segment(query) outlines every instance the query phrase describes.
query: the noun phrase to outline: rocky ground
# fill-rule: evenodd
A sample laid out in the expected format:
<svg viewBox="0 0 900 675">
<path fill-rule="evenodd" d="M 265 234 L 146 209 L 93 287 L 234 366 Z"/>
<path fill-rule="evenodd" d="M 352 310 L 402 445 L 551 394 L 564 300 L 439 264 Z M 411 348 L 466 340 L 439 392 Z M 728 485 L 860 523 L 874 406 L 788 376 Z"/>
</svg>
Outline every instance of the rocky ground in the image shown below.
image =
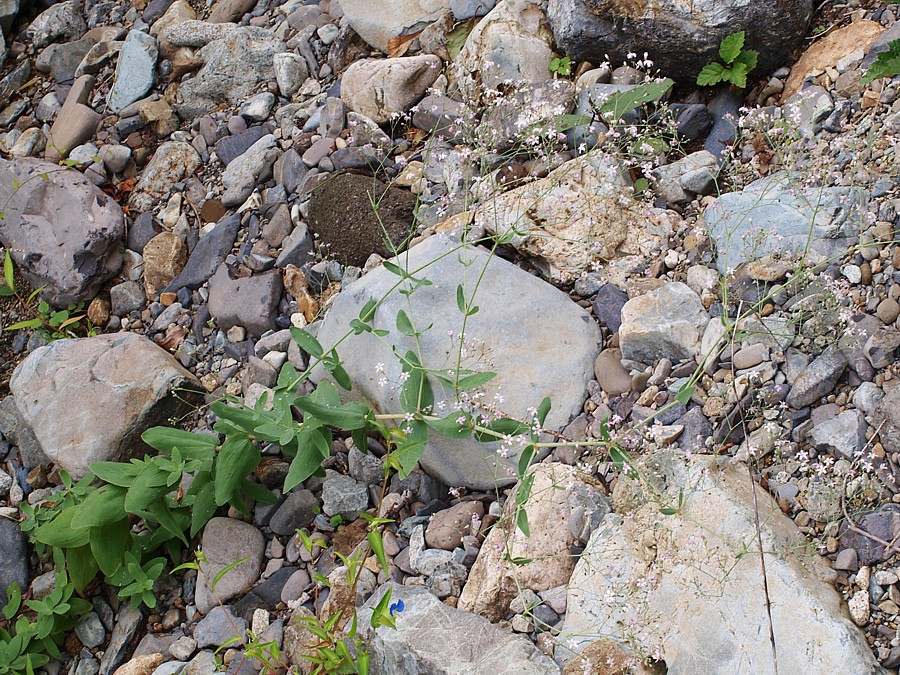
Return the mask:
<svg viewBox="0 0 900 675">
<path fill-rule="evenodd" d="M 284 665 L 307 673 L 310 636 L 297 619 L 357 605 L 361 625 L 387 589 L 404 604 L 395 629 L 379 628 L 371 639 L 373 673 L 774 672 L 770 625 L 781 672 L 894 672 L 900 665 L 900 391 L 896 361 L 900 312 L 899 77 L 860 84 L 864 71 L 900 32 L 893 4 L 759 2 L 756 10 L 715 2 L 719 25 L 667 36 L 665 21 L 633 24 L 633 3 L 618 3 L 616 30 L 605 30 L 579 0 L 444 1 L 290 0 L 0 2 L 0 239 L 13 260 L 22 297 L 35 287 L 49 304 L 85 316 L 72 339 L 52 341 L 38 329 L 5 332 L 0 350 L 10 392 L 0 405 L 0 587 L 18 581 L 37 600 L 53 589 L 52 563 L 26 547 L 27 506 L 54 501 L 62 468 L 78 479 L 93 462 L 141 454 L 140 433 L 157 423 L 210 432 L 216 416 L 198 403 L 231 395 L 251 405 L 274 388 L 286 363 L 302 371 L 310 362 L 289 331 L 304 326 L 326 346 L 338 340 L 369 298 L 386 296 L 373 325 L 392 332 L 385 342 L 368 333 L 350 337 L 339 350 L 355 392 L 382 412 L 396 412 L 402 371 L 392 348 L 412 344 L 396 331 L 400 309 L 428 325 L 418 345 L 435 369 L 460 348 L 472 368 L 498 374 L 465 404 L 525 419 L 545 395 L 554 403 L 543 429 L 563 442 L 534 465 L 526 538 L 512 518 L 519 447 L 434 436 L 410 477 L 384 479 L 385 445 L 371 437 L 364 454 L 349 437 L 335 440 L 325 473 L 281 494 L 289 460 L 277 444 L 264 444 L 256 478 L 279 496 L 276 505 L 257 504 L 249 517 L 222 508 L 193 543 L 207 558 L 205 573 L 164 574 L 153 589 L 158 606 L 136 611 L 100 583 L 84 593 L 92 605 L 46 673 L 253 673 L 263 668 L 239 645 L 216 649 L 246 629 L 280 647 Z M 691 85 L 725 35 L 742 28 L 761 58 L 744 91 Z M 626 114 L 621 124 L 564 124 L 568 113 L 589 114 L 613 93 L 631 90 L 657 71 L 677 81 L 665 100 Z M 353 594 L 340 561 L 366 539 L 365 513 L 386 517 L 387 572 L 368 560 Z M 390 291 L 396 277 L 381 262 L 407 247 L 401 259 L 434 282 L 406 297 Z M 472 269 L 484 269 L 474 314 L 462 334 L 456 287 L 475 290 Z M 31 310 L 8 296 L 0 305 L 4 327 L 32 317 Z M 212 594 L 207 579 L 244 557 L 221 581 Z M 549 65 L 564 54 L 571 58 L 571 74 Z M 310 551 L 297 530 L 321 541 Z M 609 433 L 621 451 L 609 456 Z"/>
</svg>

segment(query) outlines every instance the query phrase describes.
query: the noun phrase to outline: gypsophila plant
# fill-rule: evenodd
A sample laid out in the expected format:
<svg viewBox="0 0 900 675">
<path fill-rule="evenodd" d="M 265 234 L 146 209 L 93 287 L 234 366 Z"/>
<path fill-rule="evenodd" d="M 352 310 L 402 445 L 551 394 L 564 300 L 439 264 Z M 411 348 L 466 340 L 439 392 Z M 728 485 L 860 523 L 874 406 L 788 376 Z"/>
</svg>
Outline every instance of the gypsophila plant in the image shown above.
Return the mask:
<svg viewBox="0 0 900 675">
<path fill-rule="evenodd" d="M 754 50 L 744 49 L 745 37 L 745 31 L 738 31 L 727 36 L 720 42 L 719 53 L 722 63 L 715 62 L 705 65 L 697 77 L 697 84 L 701 86 L 712 86 L 722 82 L 728 82 L 737 87 L 742 89 L 747 86 L 747 77 L 756 67 L 758 60 L 758 52 Z"/>
</svg>

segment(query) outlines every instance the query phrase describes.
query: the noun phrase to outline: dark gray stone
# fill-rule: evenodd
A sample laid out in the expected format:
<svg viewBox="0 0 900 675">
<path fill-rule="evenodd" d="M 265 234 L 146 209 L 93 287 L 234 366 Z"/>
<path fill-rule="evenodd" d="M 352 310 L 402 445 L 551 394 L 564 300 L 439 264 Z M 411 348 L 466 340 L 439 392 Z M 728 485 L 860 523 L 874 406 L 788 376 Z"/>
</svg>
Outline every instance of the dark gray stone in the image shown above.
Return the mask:
<svg viewBox="0 0 900 675">
<path fill-rule="evenodd" d="M 110 290 L 111 312 L 114 316 L 122 317 L 126 316 L 132 312 L 142 308 L 146 300 L 146 294 L 144 288 L 139 282 L 133 281 L 127 281 L 113 286 Z"/>
<path fill-rule="evenodd" d="M 558 48 L 575 61 L 589 61 L 596 64 L 609 60 L 615 64 L 630 61 L 627 54 L 635 53 L 641 58 L 645 52 L 662 75 L 691 82 L 706 64 L 719 61 L 718 49 L 722 39 L 738 30 L 746 32 L 746 48 L 759 51 L 759 64 L 756 72 L 766 73 L 784 64 L 789 54 L 803 42 L 812 13 L 813 0 L 786 2 L 782 0 L 762 0 L 750 4 L 718 0 L 695 0 L 691 3 L 670 2 L 609 2 L 601 0 L 550 0 L 547 14 Z"/>
<path fill-rule="evenodd" d="M 308 490 L 301 490 L 290 493 L 272 516 L 269 526 L 274 534 L 284 536 L 293 535 L 297 529 L 308 527 L 313 521 L 319 508 L 318 499 Z"/>
<path fill-rule="evenodd" d="M 218 647 L 227 641 L 235 637 L 243 639 L 246 626 L 244 619 L 234 614 L 231 607 L 220 605 L 212 608 L 209 612 L 195 627 L 193 636 L 197 643 L 198 649 L 210 646 Z"/>
<path fill-rule="evenodd" d="M 861 516 L 857 515 L 854 519 L 858 528 L 884 541 L 891 542 L 900 534 L 900 506 L 893 504 L 889 504 L 876 511 Z M 863 565 L 870 565 L 879 563 L 894 555 L 894 552 L 875 540 L 849 528 L 848 523 L 842 522 L 839 538 L 842 547 L 856 549 L 858 557 L 858 564 Z"/>
<path fill-rule="evenodd" d="M 231 279 L 227 266 L 222 264 L 211 278 L 209 284 L 209 311 L 220 329 L 226 330 L 237 325 L 243 326 L 250 335 L 258 336 L 275 327 L 278 305 L 284 287 L 279 273 L 272 271 L 245 278 Z"/>
<path fill-rule="evenodd" d="M 740 108 L 743 104 L 743 99 L 735 93 L 727 89 L 723 89 L 707 107 L 713 119 L 713 126 L 703 147 L 722 162 L 727 155 L 736 136 L 737 122 L 740 116 Z"/>
<path fill-rule="evenodd" d="M 25 538 L 17 523 L 4 519 L 0 519 L 0 609 L 6 604 L 6 590 L 11 583 L 18 583 L 20 590 L 24 593 L 27 589 L 29 584 L 28 553 Z"/>
<path fill-rule="evenodd" d="M 273 176 L 276 183 L 282 185 L 289 195 L 294 193 L 301 184 L 304 178 L 310 169 L 302 160 L 299 154 L 292 148 L 283 153 L 276 161 L 273 167 Z"/>
<path fill-rule="evenodd" d="M 132 608 L 129 604 L 124 604 L 120 611 L 108 645 L 101 660 L 99 675 L 111 675 L 126 659 L 129 646 L 143 620 L 143 616 L 140 610 Z"/>
<path fill-rule="evenodd" d="M 313 241 L 309 234 L 307 226 L 302 222 L 294 228 L 293 232 L 284 239 L 282 243 L 282 250 L 276 261 L 276 267 L 283 268 L 290 264 L 298 267 L 302 267 L 312 261 L 315 256 L 315 250 Z"/>
<path fill-rule="evenodd" d="M 137 217 L 128 229 L 127 240 L 127 245 L 129 249 L 142 255 L 145 246 L 152 238 L 163 231 L 162 226 L 156 221 L 151 212 L 144 212 Z"/>
<path fill-rule="evenodd" d="M 794 408 L 799 409 L 812 404 L 833 391 L 834 387 L 848 366 L 846 356 L 837 348 L 832 346 L 827 349 L 807 366 L 798 376 L 794 382 L 786 399 L 787 403 Z"/>
<path fill-rule="evenodd" d="M 195 290 L 201 286 L 213 275 L 220 264 L 231 251 L 241 224 L 240 214 L 233 214 L 224 217 L 211 232 L 202 237 L 194 248 L 183 270 L 169 285 L 165 290 L 169 292 L 177 292 L 183 288 Z"/>
<path fill-rule="evenodd" d="M 618 332 L 621 325 L 621 313 L 622 309 L 628 300 L 628 294 L 624 291 L 609 283 L 607 283 L 600 288 L 592 302 L 594 316 L 613 333 Z"/>
<path fill-rule="evenodd" d="M 215 147 L 216 153 L 219 158 L 226 166 L 232 161 L 244 153 L 258 140 L 270 132 L 262 126 L 255 126 L 236 134 L 224 137 L 217 142 Z"/>
<path fill-rule="evenodd" d="M 43 451 L 32 430 L 22 416 L 16 405 L 14 396 L 9 395 L 0 402 L 0 431 L 8 442 L 17 446 L 25 467 L 30 468 L 40 465 L 49 465 L 50 461 Z"/>
<path fill-rule="evenodd" d="M 694 141 L 701 139 L 709 133 L 713 126 L 713 118 L 707 106 L 702 104 L 673 104 L 668 107 L 675 119 L 676 131 L 683 140 Z"/>
</svg>

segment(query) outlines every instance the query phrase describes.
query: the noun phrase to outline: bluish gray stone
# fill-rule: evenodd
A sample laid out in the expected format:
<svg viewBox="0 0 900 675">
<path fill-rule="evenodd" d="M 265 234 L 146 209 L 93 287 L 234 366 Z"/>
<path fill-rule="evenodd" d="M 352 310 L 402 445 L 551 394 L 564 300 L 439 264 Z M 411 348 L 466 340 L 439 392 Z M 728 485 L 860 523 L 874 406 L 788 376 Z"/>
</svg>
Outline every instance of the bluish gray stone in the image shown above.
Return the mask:
<svg viewBox="0 0 900 675">
<path fill-rule="evenodd" d="M 143 98 L 151 88 L 154 82 L 156 64 L 160 48 L 155 38 L 138 30 L 130 30 L 119 54 L 114 81 L 107 100 L 108 108 L 114 112 L 118 112 L 127 106 Z"/>
<path fill-rule="evenodd" d="M 246 621 L 234 614 L 230 606 L 219 605 L 212 608 L 209 612 L 195 627 L 193 635 L 198 647 L 202 649 L 209 646 L 218 647 L 234 637 L 243 638 L 246 627 Z"/>
<path fill-rule="evenodd" d="M 220 329 L 225 330 L 238 325 L 243 326 L 252 336 L 258 336 L 275 327 L 275 320 L 278 304 L 282 294 L 283 286 L 280 274 L 274 271 L 267 272 L 250 277 L 234 279 L 230 277 L 227 267 L 223 263 L 209 281 L 209 310 Z"/>
<path fill-rule="evenodd" d="M 704 222 L 716 247 L 718 271 L 729 274 L 737 265 L 771 254 L 804 254 L 814 262 L 833 259 L 857 243 L 866 195 L 863 190 L 851 187 L 800 188 L 791 186 L 783 173 L 753 181 L 741 191 L 723 194 L 705 211 Z"/>
</svg>

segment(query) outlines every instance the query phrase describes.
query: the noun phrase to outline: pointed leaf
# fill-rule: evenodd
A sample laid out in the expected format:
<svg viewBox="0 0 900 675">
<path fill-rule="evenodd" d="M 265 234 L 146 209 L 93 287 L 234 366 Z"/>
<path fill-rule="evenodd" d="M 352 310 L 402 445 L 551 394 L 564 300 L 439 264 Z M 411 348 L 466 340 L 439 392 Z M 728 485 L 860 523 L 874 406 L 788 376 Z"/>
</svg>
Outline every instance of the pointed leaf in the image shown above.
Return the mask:
<svg viewBox="0 0 900 675">
<path fill-rule="evenodd" d="M 721 41 L 719 49 L 719 55 L 726 64 L 731 64 L 740 54 L 745 42 L 745 31 L 738 31 L 727 36 Z"/>
</svg>

